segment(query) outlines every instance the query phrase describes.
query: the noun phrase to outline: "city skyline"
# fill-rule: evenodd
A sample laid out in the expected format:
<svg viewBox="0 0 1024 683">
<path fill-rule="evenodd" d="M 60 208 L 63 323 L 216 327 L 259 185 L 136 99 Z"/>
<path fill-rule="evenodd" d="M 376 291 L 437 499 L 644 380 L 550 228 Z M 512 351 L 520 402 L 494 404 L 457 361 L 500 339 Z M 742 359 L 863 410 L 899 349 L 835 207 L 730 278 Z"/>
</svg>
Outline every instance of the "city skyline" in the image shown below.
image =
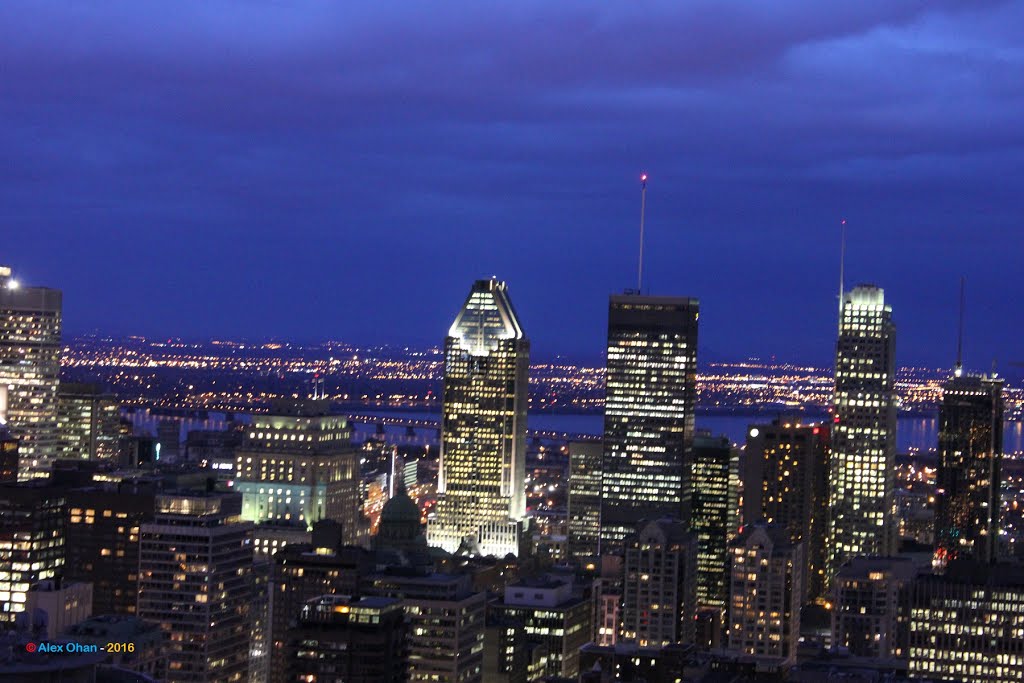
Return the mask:
<svg viewBox="0 0 1024 683">
<path fill-rule="evenodd" d="M 1020 3 L 859 4 L 838 10 L 795 2 L 774 9 L 704 6 L 467 8 L 395 17 L 326 6 L 295 15 L 275 6 L 150 8 L 114 4 L 40 16 L 37 4 L 12 2 L 0 9 L 8 127 L 0 148 L 14 170 L 0 191 L 5 211 L 5 261 L 16 263 L 25 281 L 67 291 L 68 333 L 100 330 L 110 334 L 342 337 L 358 342 L 434 343 L 450 312 L 434 303 L 458 297 L 464 282 L 496 274 L 513 284 L 536 350 L 595 356 L 602 348 L 604 299 L 635 283 L 640 172 L 649 172 L 645 275 L 651 294 L 699 296 L 704 305 L 705 357 L 786 356 L 820 362 L 832 355 L 825 339 L 834 321 L 840 219 L 849 220 L 848 286 L 868 281 L 883 287 L 902 316 L 901 357 L 934 365 L 954 356 L 956 280 L 968 277 L 967 365 L 1021 360 L 1020 321 L 1011 304 L 1022 296 L 1016 256 L 1020 251 L 1020 84 L 1008 76 L 1019 61 L 1013 27 L 1024 24 Z M 383 297 L 389 311 L 372 330 L 361 324 Z M 744 331 L 759 329 L 760 349 L 745 348 Z"/>
</svg>

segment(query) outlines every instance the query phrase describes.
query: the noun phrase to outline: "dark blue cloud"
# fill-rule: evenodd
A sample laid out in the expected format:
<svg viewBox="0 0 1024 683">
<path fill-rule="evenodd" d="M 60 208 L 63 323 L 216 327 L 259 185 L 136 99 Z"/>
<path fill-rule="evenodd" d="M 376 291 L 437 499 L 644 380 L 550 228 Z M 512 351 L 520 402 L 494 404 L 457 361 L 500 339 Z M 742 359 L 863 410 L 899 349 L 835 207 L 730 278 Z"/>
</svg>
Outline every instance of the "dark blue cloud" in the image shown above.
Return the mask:
<svg viewBox="0 0 1024 683">
<path fill-rule="evenodd" d="M 4 3 L 0 8 L 0 215 L 2 254 L 29 280 L 64 288 L 68 329 L 162 334 L 280 336 L 422 343 L 441 339 L 472 278 L 496 274 L 508 281 L 537 353 L 598 354 L 602 344 L 606 295 L 634 283 L 639 169 L 650 171 L 647 271 L 652 291 L 701 297 L 703 347 L 721 356 L 770 355 L 827 362 L 831 354 L 840 216 L 850 219 L 849 280 L 874 280 L 888 289 L 900 328 L 901 361 L 949 363 L 958 276 L 969 277 L 971 357 L 977 365 L 1021 356 L 1021 221 L 1024 172 L 1024 2 L 911 2 L 813 3 L 790 0 L 761 7 L 742 2 L 540 3 L 457 3 L 381 7 L 335 3 Z"/>
</svg>

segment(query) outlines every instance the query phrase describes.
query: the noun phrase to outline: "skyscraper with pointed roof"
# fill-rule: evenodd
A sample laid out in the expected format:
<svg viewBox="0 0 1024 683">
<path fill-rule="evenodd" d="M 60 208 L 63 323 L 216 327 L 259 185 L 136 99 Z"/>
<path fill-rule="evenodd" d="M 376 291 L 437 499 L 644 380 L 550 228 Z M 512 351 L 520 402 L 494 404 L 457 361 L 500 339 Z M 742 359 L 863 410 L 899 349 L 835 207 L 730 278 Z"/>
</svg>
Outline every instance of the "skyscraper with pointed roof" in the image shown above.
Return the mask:
<svg viewBox="0 0 1024 683">
<path fill-rule="evenodd" d="M 518 553 L 518 540 L 525 514 L 525 445 L 528 387 L 529 344 L 503 282 L 493 279 L 476 281 L 446 337 L 440 472 L 438 486 L 439 500 L 428 526 L 429 544 L 453 552 L 501 556 Z"/>
</svg>

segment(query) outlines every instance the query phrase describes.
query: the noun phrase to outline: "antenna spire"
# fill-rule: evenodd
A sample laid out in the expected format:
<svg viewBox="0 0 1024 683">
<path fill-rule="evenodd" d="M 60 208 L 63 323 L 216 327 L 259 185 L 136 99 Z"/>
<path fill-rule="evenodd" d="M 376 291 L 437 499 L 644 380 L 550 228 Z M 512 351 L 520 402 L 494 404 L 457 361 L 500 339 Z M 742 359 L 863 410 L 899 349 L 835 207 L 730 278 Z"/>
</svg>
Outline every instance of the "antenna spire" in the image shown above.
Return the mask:
<svg viewBox="0 0 1024 683">
<path fill-rule="evenodd" d="M 965 306 L 965 277 L 961 275 L 960 282 L 959 319 L 958 331 L 956 364 L 954 370 L 954 375 L 959 378 L 963 373 L 962 360 L 963 337 Z"/>
<path fill-rule="evenodd" d="M 640 177 L 641 183 L 641 202 L 640 225 L 640 237 L 637 294 L 642 293 L 643 259 L 644 251 L 644 235 L 645 213 L 645 206 L 647 174 L 643 172 Z"/>
<path fill-rule="evenodd" d="M 839 300 L 838 304 L 839 310 L 839 327 L 842 328 L 842 320 L 844 301 L 843 303 L 844 291 L 845 262 L 846 240 L 846 220 L 844 217 L 841 221 L 840 267 L 839 274 Z"/>
</svg>

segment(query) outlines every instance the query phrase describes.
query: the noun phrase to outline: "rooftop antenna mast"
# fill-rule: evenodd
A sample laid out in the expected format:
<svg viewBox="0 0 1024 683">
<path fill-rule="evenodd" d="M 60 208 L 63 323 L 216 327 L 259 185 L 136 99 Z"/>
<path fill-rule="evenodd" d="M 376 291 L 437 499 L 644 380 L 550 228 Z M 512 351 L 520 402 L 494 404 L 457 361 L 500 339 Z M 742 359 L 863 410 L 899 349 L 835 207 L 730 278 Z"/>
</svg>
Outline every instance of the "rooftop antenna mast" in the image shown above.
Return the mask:
<svg viewBox="0 0 1024 683">
<path fill-rule="evenodd" d="M 839 283 L 839 315 L 838 322 L 840 330 L 842 326 L 842 318 L 844 302 L 843 300 L 844 294 L 844 281 L 846 241 L 846 219 L 841 219 L 841 245 L 840 260 Z"/>
<path fill-rule="evenodd" d="M 963 373 L 962 359 L 963 337 L 965 306 L 965 277 L 961 275 L 960 282 L 959 319 L 958 329 L 957 352 L 956 364 L 954 370 L 955 377 L 961 377 Z"/>
<path fill-rule="evenodd" d="M 642 294 L 643 259 L 644 251 L 644 234 L 645 212 L 645 206 L 647 174 L 643 172 L 640 177 L 641 183 L 641 202 L 640 225 L 640 240 L 638 274 L 637 294 Z"/>
</svg>

